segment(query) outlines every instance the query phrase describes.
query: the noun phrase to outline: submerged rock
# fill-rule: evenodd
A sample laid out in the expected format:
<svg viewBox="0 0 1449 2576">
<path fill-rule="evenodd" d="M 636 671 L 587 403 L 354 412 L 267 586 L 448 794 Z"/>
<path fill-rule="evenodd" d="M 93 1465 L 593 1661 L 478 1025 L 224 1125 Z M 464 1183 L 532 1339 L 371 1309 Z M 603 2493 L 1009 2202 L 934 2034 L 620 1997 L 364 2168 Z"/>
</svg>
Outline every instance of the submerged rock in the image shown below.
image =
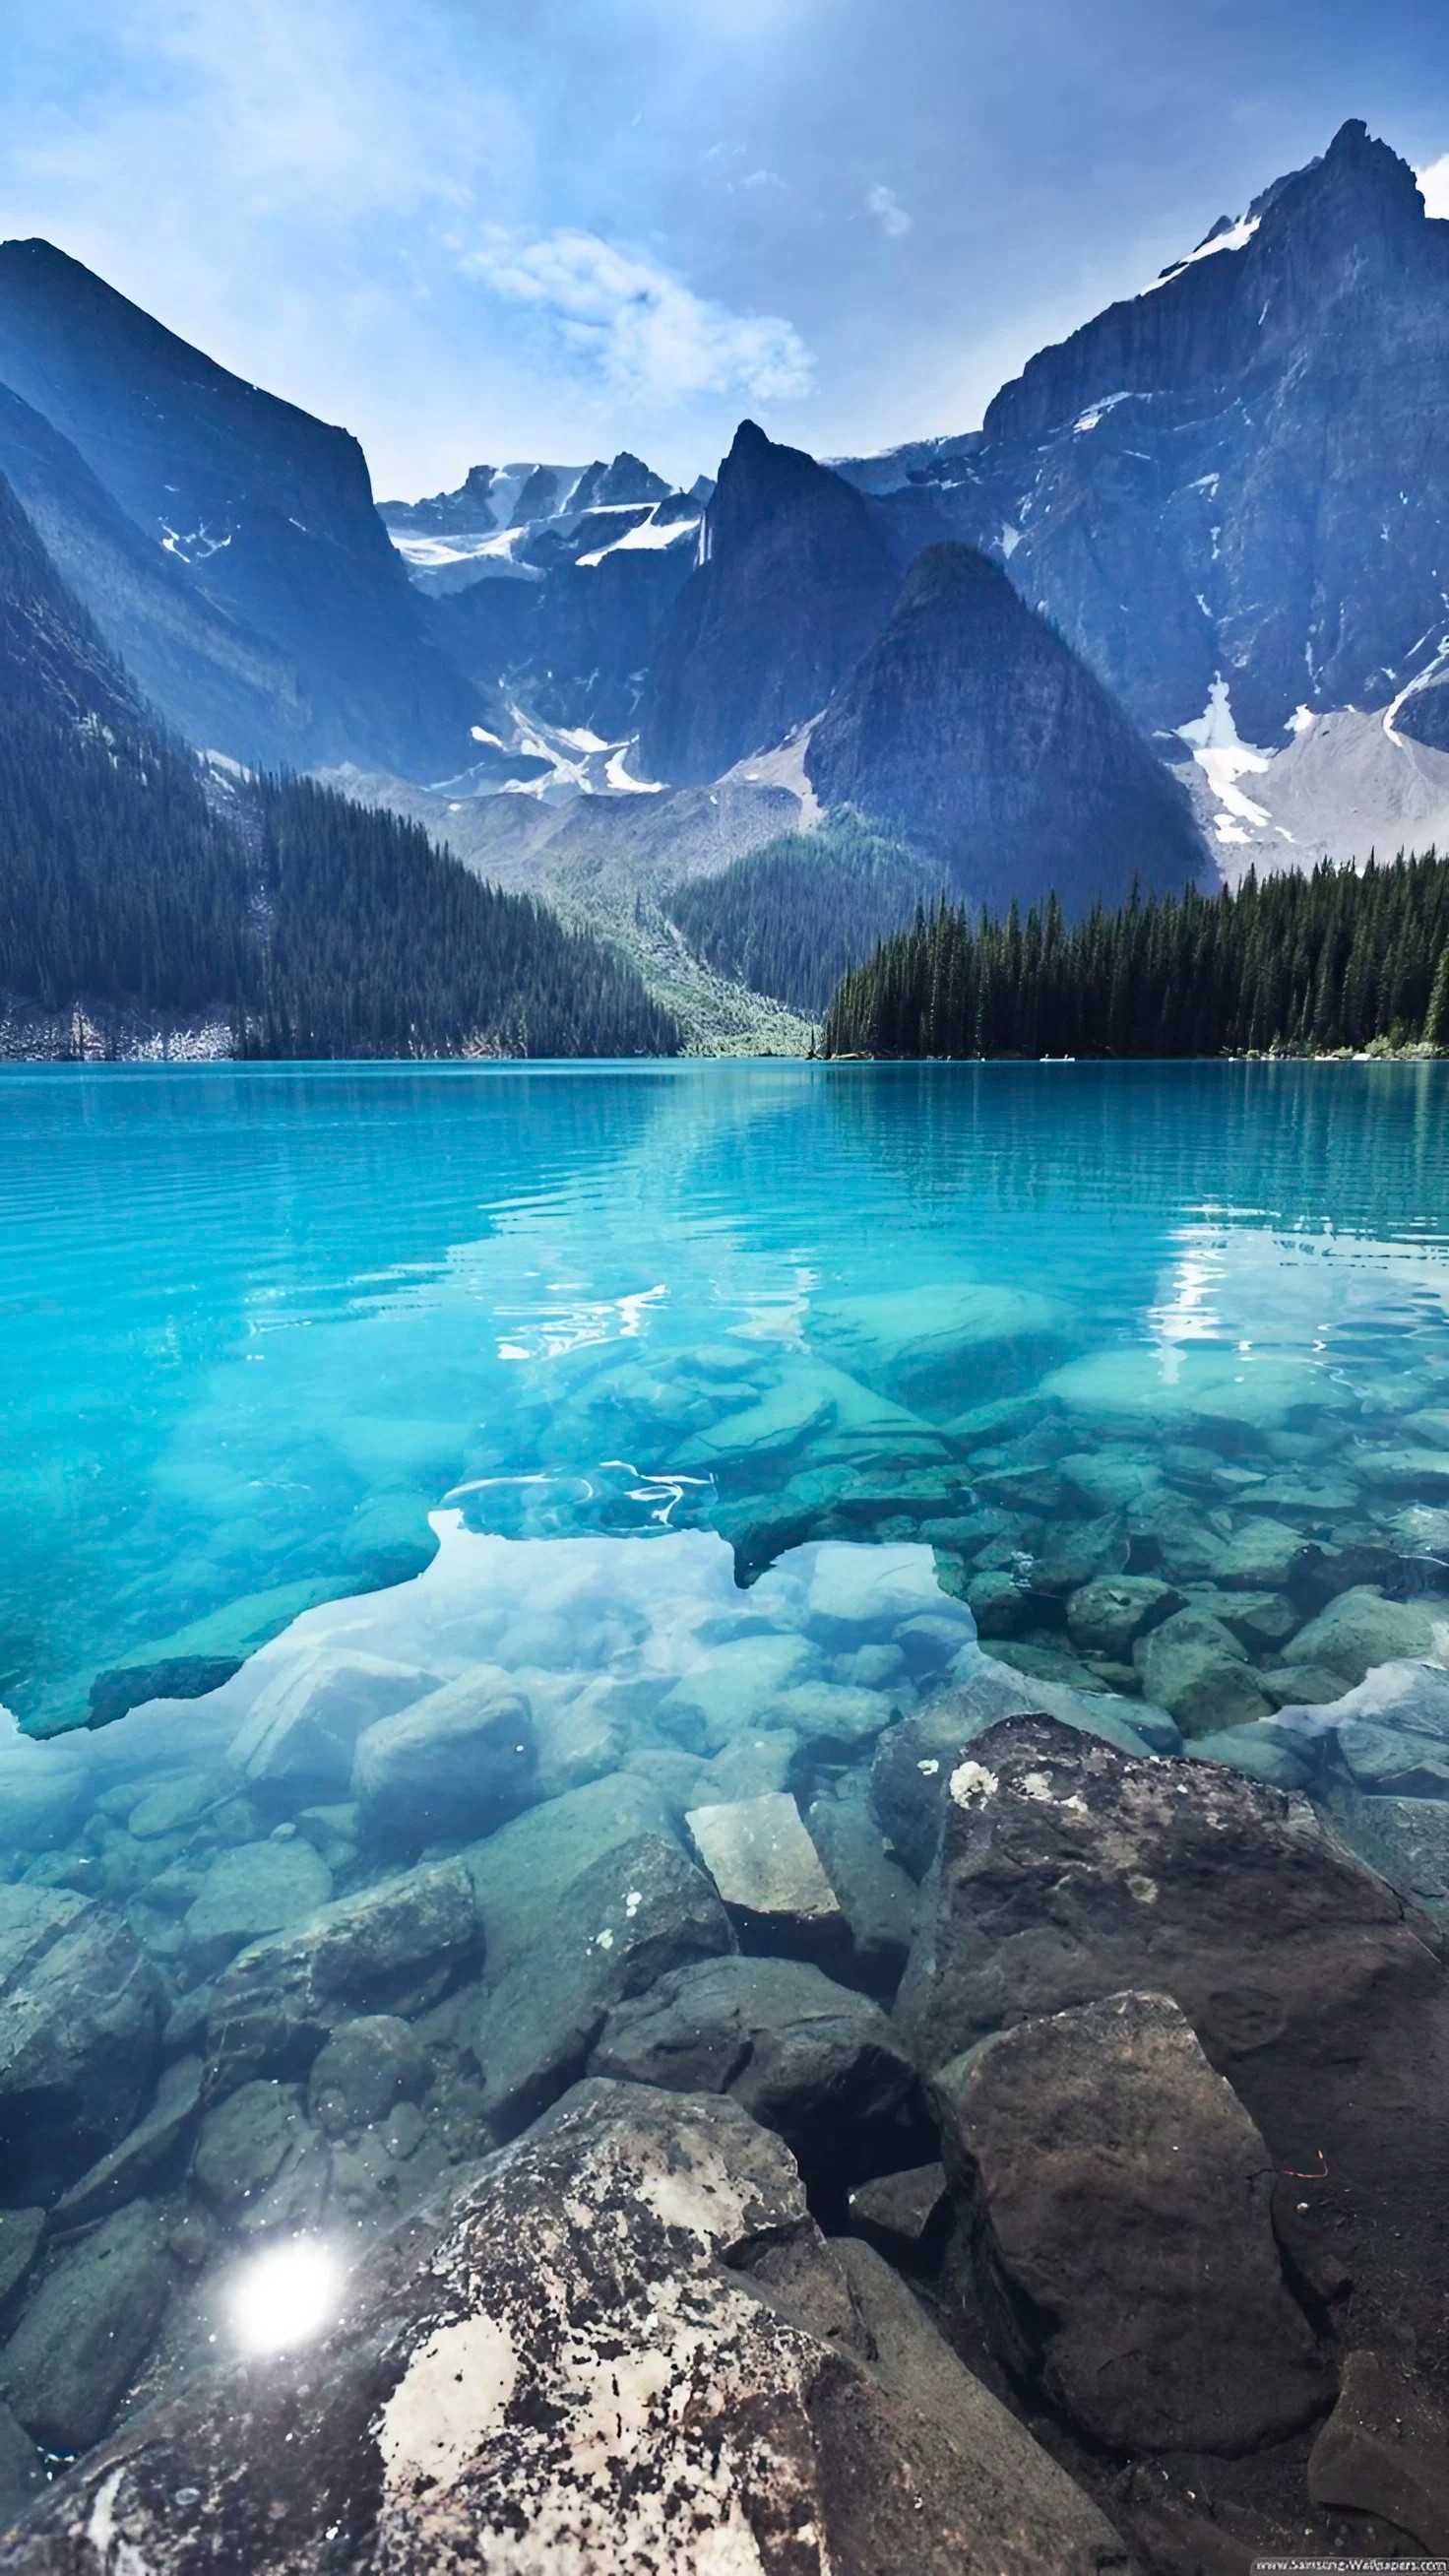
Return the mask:
<svg viewBox="0 0 1449 2576">
<path fill-rule="evenodd" d="M 848 2196 L 850 2223 L 894 2262 L 908 2265 L 920 2261 L 948 2206 L 948 2184 L 944 2167 L 938 2162 L 881 2175 L 855 2187 Z"/>
<path fill-rule="evenodd" d="M 488 1833 L 530 1803 L 536 1793 L 537 1746 L 529 1704 L 502 1669 L 482 1665 L 364 1730 L 357 1741 L 350 1790 L 366 1835 L 389 1850 L 417 1854 L 428 1844 Z"/>
<path fill-rule="evenodd" d="M 691 1809 L 685 1821 L 700 1857 L 746 1945 L 768 1950 L 803 1951 L 813 1955 L 844 1950 L 848 1932 L 840 1902 L 791 1795 L 777 1793 Z"/>
<path fill-rule="evenodd" d="M 1441 2556 L 1449 2554 L 1449 2419 L 1393 2359 L 1375 2351 L 1354 2351 L 1345 2360 L 1338 2403 L 1316 2441 L 1308 2463 L 1308 2492 L 1314 2504 L 1371 2514 L 1405 2532 L 1422 2547 Z"/>
<path fill-rule="evenodd" d="M 451 1860 L 402 1873 L 325 1907 L 306 1924 L 253 1944 L 231 1962 L 214 1984 L 206 2024 L 208 2083 L 213 2094 L 231 2089 L 257 2074 L 304 2076 L 333 2028 L 362 2012 L 421 2010 L 439 1998 L 475 1964 L 481 1940 L 472 1883 L 462 1861 Z"/>
<path fill-rule="evenodd" d="M 1449 1799 L 1369 1794 L 1349 1784 L 1336 1781 L 1327 1792 L 1326 1810 L 1342 1839 L 1411 1905 L 1449 1922 Z"/>
<path fill-rule="evenodd" d="M 164 2069 L 151 2107 L 120 2143 L 62 2196 L 54 2211 L 57 2226 L 75 2225 L 101 2215 L 135 2197 L 171 2155 L 198 2112 L 202 2096 L 203 2063 L 197 2056 L 177 2060 Z"/>
<path fill-rule="evenodd" d="M 524 2571 L 619 2568 L 621 2531 L 637 2576 L 697 2576 L 735 2566 L 771 2576 L 1039 2576 L 1125 2576 L 1127 2553 L 1099 2512 L 982 2390 L 962 2390 L 942 2349 L 887 2318 L 888 2292 L 858 2294 L 811 2222 L 787 2150 L 731 2103 L 590 2083 L 479 2177 L 446 2213 L 415 2222 L 353 2275 L 337 2325 L 305 2353 L 221 2372 L 126 2430 L 40 2502 L 9 2549 L 10 2576 L 42 2576 L 85 2554 L 96 2531 L 150 2576 L 189 2576 L 201 2559 L 259 2576 L 322 2576 L 342 2563 L 401 2576 L 435 2576 L 444 2565 Z"/>
<path fill-rule="evenodd" d="M 570 1884 L 559 1899 L 548 1938 L 519 1957 L 485 1996 L 476 2024 L 474 2049 L 483 2071 L 483 2108 L 497 2136 L 510 2137 L 541 2112 L 581 2073 L 611 2006 L 650 1987 L 669 1970 L 729 1950 L 734 1943 L 727 1915 L 710 1880 L 688 1860 L 674 1841 L 645 1836 L 604 1854 Z"/>
<path fill-rule="evenodd" d="M 1269 1703 L 1258 1688 L 1240 1641 L 1218 1620 L 1193 1608 L 1178 1611 L 1134 1646 L 1134 1655 L 1147 1697 L 1166 1706 L 1188 1734 L 1215 1733 L 1223 1728 L 1246 1724 L 1269 1714 Z"/>
<path fill-rule="evenodd" d="M 1265 2144 L 1228 2083 L 1212 2071 L 1184 2014 L 1164 1995 L 1126 1992 L 1064 2013 L 1029 2020 L 991 2038 L 936 2083 L 946 2113 L 945 2148 L 969 2190 L 974 2254 L 994 2338 L 1013 2371 L 1107 2449 L 1241 2453 L 1290 2435 L 1329 2404 L 1333 2381 L 1303 2312 L 1288 2291 L 1270 2217 L 1274 2167 Z"/>
<path fill-rule="evenodd" d="M 159 1993 L 153 1973 L 123 1916 L 74 1893 L 23 1886 L 0 1887 L 0 2201 L 47 2203 L 122 2137 L 153 2076 L 159 2033 Z"/>
<path fill-rule="evenodd" d="M 366 1726 L 423 1696 L 435 1683 L 435 1677 L 408 1665 L 361 1650 L 323 1648 L 280 1655 L 228 1749 L 228 1761 L 247 1783 L 315 1795 L 345 1792 L 358 1736 Z"/>
<path fill-rule="evenodd" d="M 193 1983 L 214 1975 L 251 1941 L 307 1918 L 327 1902 L 332 1893 L 332 1874 L 311 1844 L 299 1838 L 283 1841 L 267 1840 L 243 1844 L 215 1858 L 181 1925 L 186 1957 Z"/>
<path fill-rule="evenodd" d="M 805 1963 L 788 1959 L 720 1957 L 676 1972 L 610 2013 L 589 2062 L 590 2072 L 685 2092 L 725 2092 L 765 2126 L 782 2135 L 808 2177 L 838 2185 L 870 2169 L 894 2134 L 915 2087 L 915 2068 L 882 2008 Z"/>
<path fill-rule="evenodd" d="M 521 1814 L 461 1855 L 474 1888 L 490 1975 L 500 1975 L 518 1959 L 552 1937 L 560 1903 L 573 1882 L 606 1853 L 645 1835 L 672 1839 L 671 1815 L 647 1779 L 620 1774 L 584 1785 Z"/>
<path fill-rule="evenodd" d="M 1402 1659 L 1436 1655 L 1449 1641 L 1449 1620 L 1431 1604 L 1389 1601 L 1376 1587 L 1359 1585 L 1339 1595 L 1292 1639 L 1281 1655 L 1283 1666 L 1317 1666 L 1341 1675 L 1346 1686 L 1361 1683 L 1372 1667 Z"/>
<path fill-rule="evenodd" d="M 105 2429 L 123 2393 L 153 2344 L 169 2294 L 171 2275 L 158 2220 L 146 2204 L 125 2209 L 60 2253 L 41 2277 L 0 2356 L 0 2391 L 27 2432 L 46 2449 L 69 2454 L 93 2444 Z"/>
</svg>

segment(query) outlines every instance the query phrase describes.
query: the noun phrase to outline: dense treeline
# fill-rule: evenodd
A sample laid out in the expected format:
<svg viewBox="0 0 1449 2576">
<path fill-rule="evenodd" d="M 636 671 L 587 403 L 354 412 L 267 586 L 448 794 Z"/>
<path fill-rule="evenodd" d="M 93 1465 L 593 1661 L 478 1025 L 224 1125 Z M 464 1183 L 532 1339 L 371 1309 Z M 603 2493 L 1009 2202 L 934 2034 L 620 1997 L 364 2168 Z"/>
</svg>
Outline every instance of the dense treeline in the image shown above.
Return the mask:
<svg viewBox="0 0 1449 2576">
<path fill-rule="evenodd" d="M 1386 1043 L 1449 1045 L 1449 861 L 1432 852 L 1354 871 L 1322 865 L 1310 875 L 1249 876 L 1236 892 L 1141 901 L 1067 925 L 1054 898 L 1021 920 L 1014 905 L 1004 922 L 940 902 L 843 978 L 824 1018 L 823 1051 L 904 1056 L 1203 1056 L 1275 1048 L 1308 1053 Z"/>
<path fill-rule="evenodd" d="M 277 1056 L 674 1054 L 681 1040 L 672 1016 L 652 1001 L 634 970 L 595 938 L 570 931 L 542 905 L 483 886 L 430 844 L 422 828 L 301 781 L 256 781 L 235 789 L 220 813 L 209 802 L 195 761 L 159 736 L 21 710 L 0 717 L 0 992 L 52 1012 L 77 1004 L 140 1013 L 215 1013 L 232 1023 L 241 1053 Z"/>
<path fill-rule="evenodd" d="M 385 812 L 365 810 L 309 781 L 268 782 L 254 790 L 261 821 L 259 873 L 267 914 L 260 972 L 241 1035 L 244 1052 L 286 1057 L 452 1055 L 483 1045 L 517 1056 L 674 1054 L 681 1038 L 672 1016 L 650 998 L 636 972 L 595 937 L 568 929 L 540 903 L 484 885 L 434 848 L 422 827 Z"/>
<path fill-rule="evenodd" d="M 821 1013 L 847 967 L 869 956 L 882 937 L 908 923 L 917 903 L 935 896 L 941 874 L 902 844 L 878 835 L 844 809 L 811 834 L 789 833 L 736 861 L 718 875 L 685 882 L 670 895 L 667 909 L 696 952 L 718 972 L 811 1015 Z"/>
</svg>

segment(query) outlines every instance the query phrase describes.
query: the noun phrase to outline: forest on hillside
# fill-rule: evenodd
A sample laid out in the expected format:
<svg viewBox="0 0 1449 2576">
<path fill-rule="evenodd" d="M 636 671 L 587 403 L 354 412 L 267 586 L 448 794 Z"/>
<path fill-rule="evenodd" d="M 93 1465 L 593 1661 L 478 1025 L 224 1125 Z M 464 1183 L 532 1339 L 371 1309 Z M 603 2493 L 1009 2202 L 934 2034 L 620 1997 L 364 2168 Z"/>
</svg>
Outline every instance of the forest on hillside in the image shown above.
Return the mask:
<svg viewBox="0 0 1449 2576">
<path fill-rule="evenodd" d="M 909 922 L 917 903 L 935 898 L 941 871 L 903 845 L 872 830 L 846 808 L 830 814 L 816 831 L 786 833 L 718 873 L 684 882 L 666 899 L 668 912 L 698 955 L 714 970 L 813 1017 L 822 1013 L 847 967 L 869 956 L 881 938 Z"/>
<path fill-rule="evenodd" d="M 1139 900 L 1068 925 L 1055 898 L 1021 917 L 1014 905 L 1004 920 L 939 901 L 843 977 L 825 1014 L 820 1048 L 828 1055 L 1186 1057 L 1278 1049 L 1307 1054 L 1384 1044 L 1449 1046 L 1449 860 L 1432 851 L 1354 870 L 1322 864 L 1309 875 L 1249 876 L 1236 891 Z"/>
<path fill-rule="evenodd" d="M 254 778 L 209 795 L 195 759 L 141 722 L 132 730 L 15 706 L 0 717 L 0 995 L 53 1012 L 76 1004 L 137 1013 L 216 1013 L 231 1024 L 238 1053 L 270 1057 L 675 1054 L 681 1033 L 629 964 L 591 934 L 569 930 L 542 904 L 480 884 L 415 825 L 301 780 Z"/>
</svg>

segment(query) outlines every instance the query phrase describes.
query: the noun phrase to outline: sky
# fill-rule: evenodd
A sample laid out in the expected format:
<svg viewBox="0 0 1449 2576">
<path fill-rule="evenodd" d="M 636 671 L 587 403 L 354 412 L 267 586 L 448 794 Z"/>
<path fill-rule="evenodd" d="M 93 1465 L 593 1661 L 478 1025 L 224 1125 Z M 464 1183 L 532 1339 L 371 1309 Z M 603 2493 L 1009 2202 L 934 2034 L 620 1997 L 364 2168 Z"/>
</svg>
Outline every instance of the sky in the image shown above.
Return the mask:
<svg viewBox="0 0 1449 2576">
<path fill-rule="evenodd" d="M 1357 115 L 1424 172 L 1433 210 L 1449 216 L 1449 9 L 1443 0 L 1398 0 L 1391 26 L 1359 0 L 809 0 L 288 0 L 6 0 L 0 236 L 46 236 L 229 367 L 361 437 L 380 498 L 451 489 L 475 461 L 583 462 L 628 446 L 680 483 L 714 468 L 741 416 L 822 456 L 974 427 L 992 393 L 1039 347 L 1146 280 Z"/>
</svg>

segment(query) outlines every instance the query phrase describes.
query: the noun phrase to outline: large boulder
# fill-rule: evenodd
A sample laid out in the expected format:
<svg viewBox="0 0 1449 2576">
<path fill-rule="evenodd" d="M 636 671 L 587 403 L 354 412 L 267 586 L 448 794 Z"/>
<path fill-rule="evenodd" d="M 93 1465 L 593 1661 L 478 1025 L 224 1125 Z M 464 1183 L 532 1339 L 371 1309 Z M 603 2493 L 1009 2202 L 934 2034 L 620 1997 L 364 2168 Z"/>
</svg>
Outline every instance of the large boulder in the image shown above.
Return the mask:
<svg viewBox="0 0 1449 2576">
<path fill-rule="evenodd" d="M 273 1647 L 275 1666 L 266 1676 L 228 1750 L 228 1761 L 250 1787 L 272 1787 L 293 1797 L 342 1792 L 349 1778 L 357 1739 L 364 1727 L 420 1698 L 435 1686 L 437 1677 L 407 1665 L 357 1649 L 327 1647 L 290 1651 Z"/>
<path fill-rule="evenodd" d="M 1211 2064 L 1233 2084 L 1281 2169 L 1309 2176 L 1315 2228 L 1334 2238 L 1350 2268 L 1381 2280 L 1385 2300 L 1422 2301 L 1439 2265 L 1434 2240 L 1449 2178 L 1449 1984 L 1427 1925 L 1323 1826 L 1306 1803 L 1212 1763 L 1134 1759 L 1043 1719 L 1020 1719 L 976 1737 L 949 1775 L 941 1846 L 896 2010 L 926 2072 L 1029 2016 L 1054 2013 L 1131 1988 L 1172 1995 L 1194 2028 Z"/>
<path fill-rule="evenodd" d="M 566 1888 L 546 1938 L 515 1962 L 485 1996 L 474 2033 L 474 2050 L 482 2068 L 484 2110 L 499 2138 L 513 2136 L 583 2072 L 591 2048 L 613 2005 L 643 1992 L 669 1971 L 732 1949 L 730 1922 L 712 1884 L 673 1841 L 647 1835 L 605 1853 Z"/>
<path fill-rule="evenodd" d="M 958 2404 L 947 2357 L 924 2360 L 915 2334 L 866 2326 L 845 2275 L 812 2223 L 788 2152 L 732 2103 L 588 2083 L 473 2182 L 446 2210 L 416 2221 L 351 2275 L 336 2322 L 311 2348 L 258 2367 L 232 2363 L 131 2425 L 42 2499 L 7 2549 L 8 2576 L 50 2576 L 93 2555 L 98 2532 L 121 2564 L 158 2576 L 196 2576 L 203 2563 L 263 2576 L 322 2576 L 342 2565 L 403 2576 L 485 2567 L 503 2576 L 608 2568 L 635 2576 L 878 2576 L 883 2568 L 919 2576 L 1126 2576 L 1127 2552 L 1100 2514 L 1020 2428 L 983 2397 Z"/>
<path fill-rule="evenodd" d="M 0 2202 L 49 2202 L 119 2140 L 134 2117 L 154 2072 L 159 2032 L 159 1999 L 155 1976 L 122 1915 L 68 1891 L 24 1884 L 0 1887 Z"/>
<path fill-rule="evenodd" d="M 808 2176 L 845 2184 L 878 2169 L 893 2138 L 910 2150 L 901 2119 L 915 2090 L 915 2067 L 880 2005 L 834 1982 L 815 1966 L 792 1959 L 722 1956 L 676 1971 L 610 2013 L 590 2058 L 590 2072 L 687 2092 L 725 2092 L 761 2123 L 782 2135 Z"/>
<path fill-rule="evenodd" d="M 351 1776 L 351 1794 L 368 1837 L 392 1850 L 417 1853 L 429 1844 L 486 1834 L 528 1805 L 536 1793 L 537 1746 L 529 1703 L 502 1670 L 480 1665 L 404 1709 L 369 1726 L 358 1738 Z"/>
<path fill-rule="evenodd" d="M 1274 2169 L 1264 2142 L 1227 2082 L 1212 2071 L 1184 2014 L 1165 1996 L 1132 1993 L 1023 2023 L 986 2041 L 939 2080 L 946 2155 L 969 2189 L 975 2265 L 994 2340 L 1010 2368 L 1105 2449 L 1239 2453 L 1291 2435 L 1331 2401 L 1332 2381 L 1305 2314 L 1287 2290 L 1270 2214 Z"/>
<path fill-rule="evenodd" d="M 327 2036 L 342 2022 L 367 2012 L 418 2012 L 443 1996 L 476 1962 L 481 1940 L 472 1883 L 462 1861 L 450 1860 L 401 1873 L 320 1909 L 307 1923 L 249 1945 L 224 1969 L 209 1997 L 206 2031 L 209 2088 L 215 2095 L 258 2075 L 305 2076 Z"/>
<path fill-rule="evenodd" d="M 70 2453 L 96 2442 L 110 2420 L 119 2399 L 155 2340 L 169 2294 L 171 2273 L 157 2216 L 145 2203 L 121 2211 L 59 2253 L 41 2277 L 0 2356 L 0 2391 L 27 2432 L 48 2451 Z"/>
<path fill-rule="evenodd" d="M 558 1908 L 570 1885 L 606 1853 L 645 1835 L 672 1838 L 671 1818 L 651 1784 L 628 1773 L 585 1784 L 524 1812 L 461 1854 L 474 1888 L 490 1975 L 497 1976 L 552 1935 Z"/>
</svg>

